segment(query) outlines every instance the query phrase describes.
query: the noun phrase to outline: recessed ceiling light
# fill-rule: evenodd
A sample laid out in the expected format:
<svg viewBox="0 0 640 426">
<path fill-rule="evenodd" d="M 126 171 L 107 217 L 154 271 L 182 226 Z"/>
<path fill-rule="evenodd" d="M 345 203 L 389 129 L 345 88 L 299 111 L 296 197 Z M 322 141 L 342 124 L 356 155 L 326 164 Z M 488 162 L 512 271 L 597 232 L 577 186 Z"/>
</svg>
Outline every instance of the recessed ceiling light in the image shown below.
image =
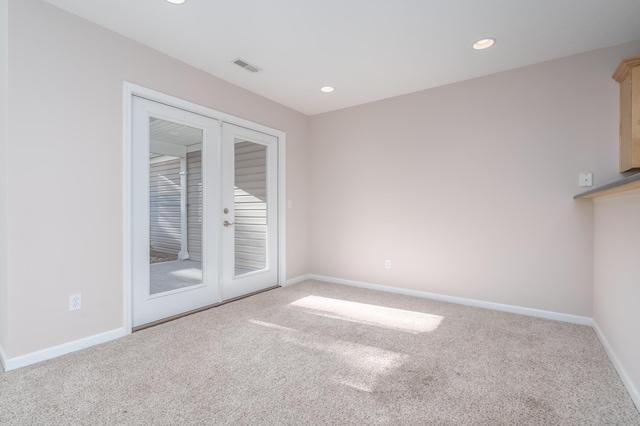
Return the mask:
<svg viewBox="0 0 640 426">
<path fill-rule="evenodd" d="M 165 0 L 168 1 L 169 3 L 176 4 L 181 4 L 185 3 L 186 0 Z"/>
<path fill-rule="evenodd" d="M 325 86 L 320 89 L 320 90 L 325 93 L 329 93 L 334 91 L 335 90 L 334 87 L 330 86 Z"/>
<path fill-rule="evenodd" d="M 495 38 L 485 38 L 477 41 L 473 44 L 473 48 L 477 50 L 480 50 L 488 48 L 494 45 L 495 41 L 496 41 Z"/>
</svg>

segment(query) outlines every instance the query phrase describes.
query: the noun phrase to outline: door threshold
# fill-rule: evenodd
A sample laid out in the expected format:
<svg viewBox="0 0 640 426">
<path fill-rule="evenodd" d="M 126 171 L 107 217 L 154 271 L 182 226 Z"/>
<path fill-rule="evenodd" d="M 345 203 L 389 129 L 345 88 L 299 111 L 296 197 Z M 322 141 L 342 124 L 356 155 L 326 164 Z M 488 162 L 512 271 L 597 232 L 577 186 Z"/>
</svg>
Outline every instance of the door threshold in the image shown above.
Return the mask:
<svg viewBox="0 0 640 426">
<path fill-rule="evenodd" d="M 196 309 L 162 319 L 138 326 L 132 328 L 132 332 L 135 332 L 162 324 L 197 313 L 214 308 L 233 302 L 240 300 L 262 293 L 282 287 L 280 285 L 276 285 L 271 287 L 247 294 L 223 301 L 215 304 L 209 305 Z"/>
</svg>

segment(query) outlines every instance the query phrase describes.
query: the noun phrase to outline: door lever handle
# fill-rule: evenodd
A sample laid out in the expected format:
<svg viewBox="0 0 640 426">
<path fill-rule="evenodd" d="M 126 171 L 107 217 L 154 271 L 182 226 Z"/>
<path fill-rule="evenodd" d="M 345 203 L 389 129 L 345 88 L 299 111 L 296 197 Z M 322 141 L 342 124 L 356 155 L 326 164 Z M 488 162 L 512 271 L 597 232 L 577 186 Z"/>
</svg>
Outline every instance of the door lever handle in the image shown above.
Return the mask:
<svg viewBox="0 0 640 426">
<path fill-rule="evenodd" d="M 228 227 L 233 225 L 236 223 L 234 222 L 230 222 L 226 220 L 223 222 L 223 226 L 226 227 Z"/>
</svg>

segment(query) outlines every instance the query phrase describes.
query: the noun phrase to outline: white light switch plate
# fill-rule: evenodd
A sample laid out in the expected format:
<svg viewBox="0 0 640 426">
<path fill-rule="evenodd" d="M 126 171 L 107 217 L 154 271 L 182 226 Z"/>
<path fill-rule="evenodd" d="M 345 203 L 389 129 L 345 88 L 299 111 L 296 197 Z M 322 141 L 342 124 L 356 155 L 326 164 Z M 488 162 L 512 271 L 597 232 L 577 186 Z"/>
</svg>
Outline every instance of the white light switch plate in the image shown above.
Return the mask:
<svg viewBox="0 0 640 426">
<path fill-rule="evenodd" d="M 579 178 L 579 186 L 582 187 L 591 187 L 592 185 L 592 173 L 580 173 Z"/>
</svg>

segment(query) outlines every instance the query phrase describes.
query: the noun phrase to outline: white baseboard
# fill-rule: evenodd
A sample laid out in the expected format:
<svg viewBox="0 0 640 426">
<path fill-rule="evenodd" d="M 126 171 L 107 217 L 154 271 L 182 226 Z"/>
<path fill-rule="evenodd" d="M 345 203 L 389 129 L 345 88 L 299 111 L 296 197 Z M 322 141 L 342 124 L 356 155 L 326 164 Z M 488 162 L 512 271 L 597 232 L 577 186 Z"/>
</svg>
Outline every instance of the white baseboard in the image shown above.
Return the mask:
<svg viewBox="0 0 640 426">
<path fill-rule="evenodd" d="M 609 343 L 595 321 L 591 318 L 502 304 L 406 289 L 330 277 L 313 274 L 308 274 L 285 281 L 284 286 L 293 285 L 308 280 L 314 280 L 406 295 L 483 308 L 549 319 L 584 325 L 588 325 L 593 327 L 606 352 L 624 384 L 637 408 L 640 410 L 640 393 L 618 359 Z M 10 359 L 7 356 L 2 346 L 0 344 L 0 362 L 5 371 L 9 371 L 76 351 L 122 337 L 130 333 L 124 327 L 99 334 Z"/>
<path fill-rule="evenodd" d="M 457 297 L 400 288 L 374 284 L 357 281 L 341 279 L 313 274 L 308 274 L 285 281 L 284 286 L 293 285 L 308 280 L 315 280 L 370 289 L 441 301 L 501 311 L 591 326 L 594 322 L 591 318 L 534 309 Z M 102 343 L 125 336 L 130 333 L 124 328 L 117 329 L 32 353 L 9 359 L 0 345 L 0 357 L 5 371 L 9 371 Z"/>
<path fill-rule="evenodd" d="M 394 293 L 423 298 L 495 310 L 566 322 L 583 325 L 592 326 L 594 330 L 627 390 L 636 407 L 640 410 L 640 393 L 617 357 L 613 349 L 596 323 L 592 318 L 522 307 L 495 303 L 418 291 L 336 278 L 312 274 L 287 281 L 287 285 L 295 284 L 307 280 L 314 280 Z"/>
<path fill-rule="evenodd" d="M 95 335 L 35 352 L 23 355 L 13 358 L 7 358 L 5 353 L 0 346 L 0 354 L 2 358 L 4 370 L 9 371 L 66 354 L 113 340 L 129 334 L 124 328 L 117 329 Z"/>
<path fill-rule="evenodd" d="M 458 304 L 495 310 L 560 321 L 591 326 L 593 322 L 592 318 L 554 312 L 522 307 L 451 296 L 387 286 L 323 276 L 312 274 L 299 278 L 305 278 L 297 282 L 309 279 L 376 290 L 441 301 Z"/>
<path fill-rule="evenodd" d="M 292 279 L 287 280 L 283 285 L 283 286 L 287 286 L 299 283 L 307 280 L 314 279 L 311 275 L 307 274 L 307 275 L 300 276 Z"/>
<path fill-rule="evenodd" d="M 629 376 L 624 367 L 620 362 L 611 346 L 598 326 L 595 320 L 593 320 L 593 327 L 608 356 L 618 373 L 637 409 L 640 410 L 640 393 Z"/>
</svg>

